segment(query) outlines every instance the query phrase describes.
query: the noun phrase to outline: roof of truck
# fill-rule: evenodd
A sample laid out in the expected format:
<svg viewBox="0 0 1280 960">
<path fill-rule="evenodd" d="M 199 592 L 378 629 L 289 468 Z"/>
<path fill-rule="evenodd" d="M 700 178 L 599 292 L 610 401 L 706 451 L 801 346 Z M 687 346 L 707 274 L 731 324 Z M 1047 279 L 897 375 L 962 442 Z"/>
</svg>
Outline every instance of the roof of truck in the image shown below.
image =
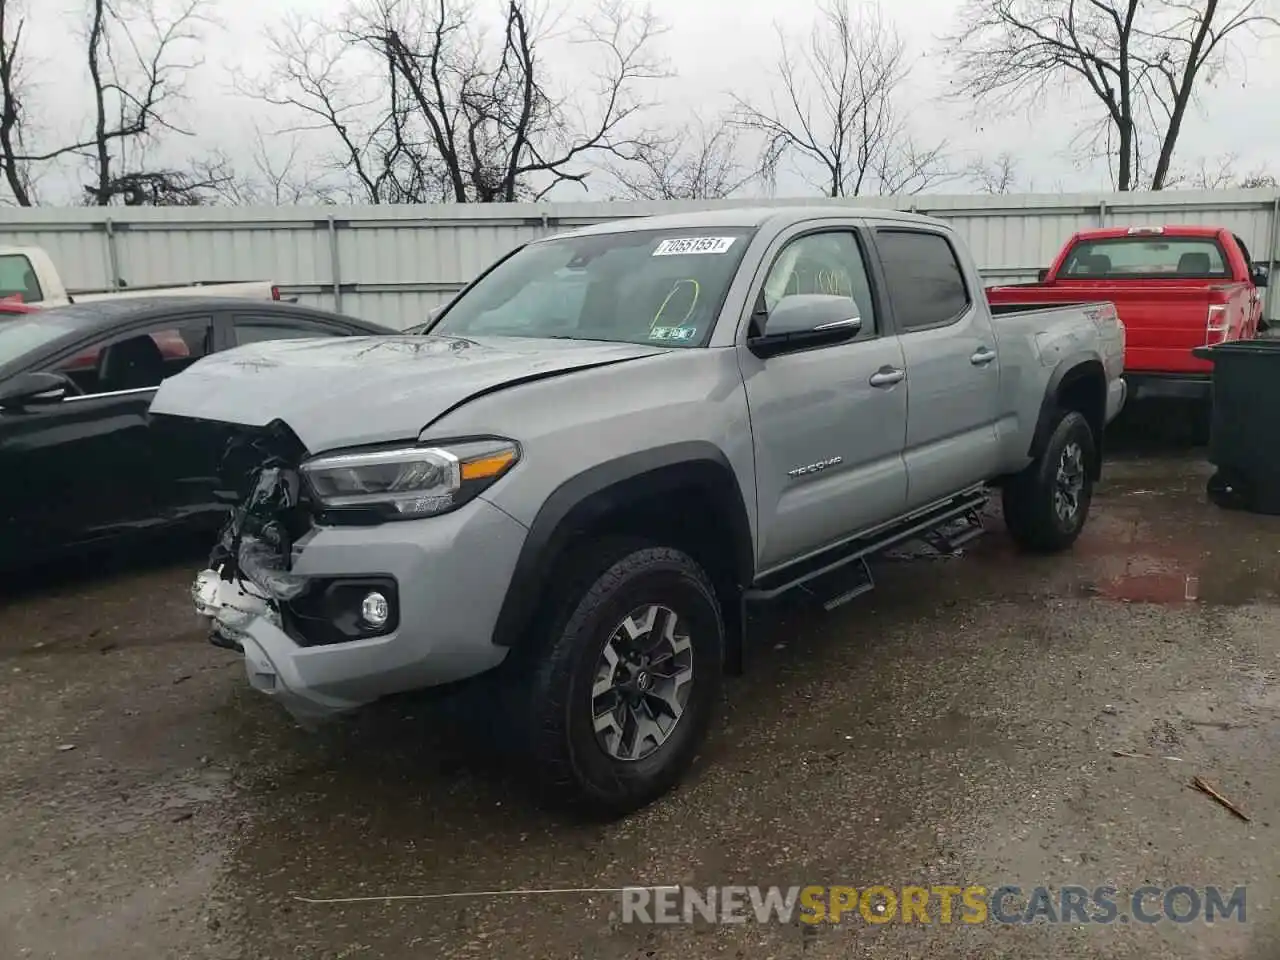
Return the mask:
<svg viewBox="0 0 1280 960">
<path fill-rule="evenodd" d="M 796 223 L 833 216 L 897 221 L 944 226 L 944 221 L 916 214 L 888 209 L 863 207 L 833 201 L 831 202 L 789 206 L 754 206 L 732 207 L 692 212 L 621 219 L 584 227 L 571 232 L 576 235 L 600 234 L 641 230 L 678 230 L 698 228 L 737 227 L 761 227 L 772 222 Z"/>
<path fill-rule="evenodd" d="M 1161 225 L 1093 228 L 1077 231 L 1072 239 L 1115 239 L 1132 237 L 1136 239 L 1164 236 L 1179 238 L 1214 238 L 1226 228 L 1221 226 L 1180 224 Z"/>
</svg>

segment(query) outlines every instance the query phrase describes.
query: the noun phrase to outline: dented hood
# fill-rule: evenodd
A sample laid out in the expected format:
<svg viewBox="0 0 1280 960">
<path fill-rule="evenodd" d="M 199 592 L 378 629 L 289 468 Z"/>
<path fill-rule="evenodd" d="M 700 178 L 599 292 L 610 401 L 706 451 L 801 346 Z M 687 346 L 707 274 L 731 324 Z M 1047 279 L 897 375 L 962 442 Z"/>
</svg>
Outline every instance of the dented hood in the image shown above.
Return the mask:
<svg viewBox="0 0 1280 960">
<path fill-rule="evenodd" d="M 265 341 L 208 357 L 161 384 L 150 412 L 253 426 L 283 421 L 311 453 L 351 446 L 414 438 L 431 422 L 471 397 L 513 384 L 663 353 L 664 349 L 624 343 L 494 337 L 471 339 L 424 336 Z"/>
</svg>

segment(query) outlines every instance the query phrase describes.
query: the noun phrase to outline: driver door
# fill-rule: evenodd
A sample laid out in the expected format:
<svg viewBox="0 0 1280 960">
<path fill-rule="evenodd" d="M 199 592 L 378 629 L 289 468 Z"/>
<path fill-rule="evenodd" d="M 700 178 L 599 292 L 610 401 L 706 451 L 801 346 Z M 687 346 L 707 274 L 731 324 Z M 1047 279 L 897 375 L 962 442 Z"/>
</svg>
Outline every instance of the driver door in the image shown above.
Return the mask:
<svg viewBox="0 0 1280 960">
<path fill-rule="evenodd" d="M 868 277 L 864 246 L 853 226 L 816 228 L 809 224 L 781 237 L 771 253 L 771 265 L 754 300 L 770 311 L 785 297 L 806 294 L 849 295 L 857 304 L 863 327 L 853 340 L 760 359 L 743 346 L 740 352 L 755 445 L 758 519 L 758 569 L 763 573 L 900 515 L 906 503 L 907 480 L 903 454 L 907 417 L 907 387 L 902 347 L 896 334 L 883 326 Z"/>
</svg>

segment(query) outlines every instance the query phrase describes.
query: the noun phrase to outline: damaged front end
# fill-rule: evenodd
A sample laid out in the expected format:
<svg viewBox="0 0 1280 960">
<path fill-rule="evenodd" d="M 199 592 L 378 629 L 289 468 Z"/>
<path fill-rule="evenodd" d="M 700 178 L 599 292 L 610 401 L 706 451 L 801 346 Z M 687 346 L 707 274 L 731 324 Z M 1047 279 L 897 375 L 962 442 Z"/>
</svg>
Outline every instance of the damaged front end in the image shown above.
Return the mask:
<svg viewBox="0 0 1280 960">
<path fill-rule="evenodd" d="M 305 451 L 288 429 L 278 422 L 265 430 L 236 436 L 229 443 L 223 459 L 223 475 L 234 482 L 221 496 L 236 503 L 210 556 L 209 567 L 198 575 L 191 589 L 196 612 L 211 621 L 211 642 L 241 652 L 249 628 L 258 617 L 283 630 L 283 605 L 301 597 L 308 590 L 308 578 L 290 572 L 294 544 L 311 528 L 311 516 L 303 500 L 298 465 Z"/>
</svg>

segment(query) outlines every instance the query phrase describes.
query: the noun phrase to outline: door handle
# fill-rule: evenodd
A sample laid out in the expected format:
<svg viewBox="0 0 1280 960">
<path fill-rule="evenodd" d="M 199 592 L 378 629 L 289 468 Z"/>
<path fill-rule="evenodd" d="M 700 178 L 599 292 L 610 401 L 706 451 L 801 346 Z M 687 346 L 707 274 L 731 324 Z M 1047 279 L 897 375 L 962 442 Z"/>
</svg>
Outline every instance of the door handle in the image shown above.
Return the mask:
<svg viewBox="0 0 1280 960">
<path fill-rule="evenodd" d="M 995 360 L 997 355 L 994 351 L 984 345 L 978 349 L 971 357 L 971 363 L 976 366 L 983 366 Z"/>
<path fill-rule="evenodd" d="M 894 385 L 902 381 L 905 377 L 905 371 L 901 369 L 885 366 L 869 377 L 869 384 L 874 387 L 886 387 Z"/>
</svg>

